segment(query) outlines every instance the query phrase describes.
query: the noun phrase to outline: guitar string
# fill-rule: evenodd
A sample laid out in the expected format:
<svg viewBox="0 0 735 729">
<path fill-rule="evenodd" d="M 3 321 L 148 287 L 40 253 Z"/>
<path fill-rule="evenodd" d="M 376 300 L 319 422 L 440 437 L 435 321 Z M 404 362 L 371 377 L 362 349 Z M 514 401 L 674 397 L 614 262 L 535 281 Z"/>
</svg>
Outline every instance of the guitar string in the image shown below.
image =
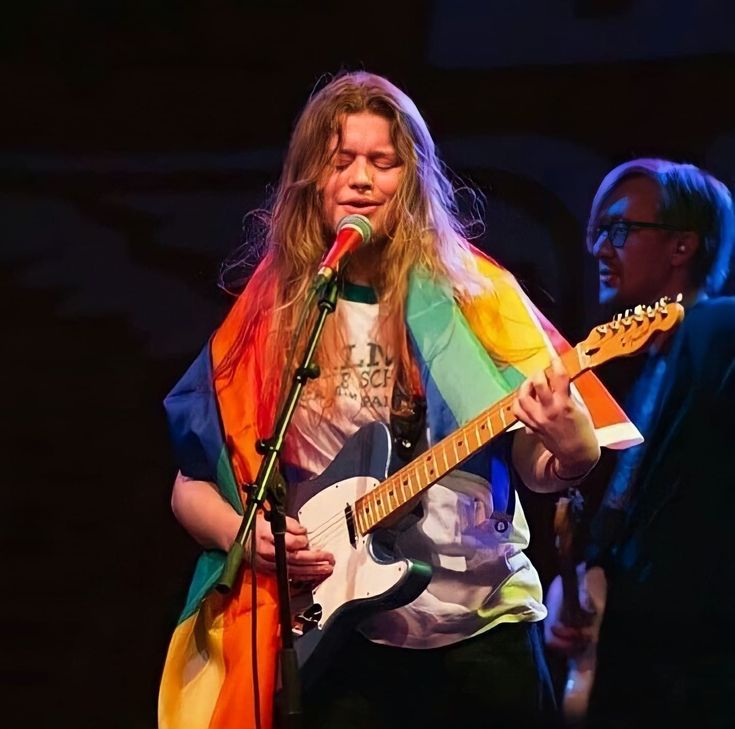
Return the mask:
<svg viewBox="0 0 735 729">
<path fill-rule="evenodd" d="M 312 531 L 307 533 L 315 536 L 319 534 L 320 530 L 327 528 L 332 524 L 335 519 L 339 520 L 344 517 L 344 511 L 328 516 L 321 524 L 316 525 Z M 353 510 L 353 514 L 358 501 L 363 498 L 373 495 L 384 487 L 397 476 L 394 474 L 384 481 L 377 484 L 375 488 L 365 493 L 362 497 L 358 497 L 353 504 L 349 505 Z"/>
<path fill-rule="evenodd" d="M 397 491 L 400 479 L 397 478 L 399 471 L 381 483 L 372 490 L 367 492 L 361 498 L 367 499 L 367 497 L 376 495 L 379 490 L 383 490 L 382 497 L 390 504 L 390 495 Z M 345 517 L 344 511 L 339 513 L 330 515 L 325 521 L 315 527 L 311 531 L 307 531 L 307 535 L 311 538 L 321 537 L 327 531 L 332 528 L 335 524 L 339 524 Z M 410 481 L 414 474 L 418 473 L 418 465 L 409 465 L 404 472 L 404 476 Z M 405 499 L 405 492 L 403 496 L 404 501 L 397 507 L 389 507 L 391 512 L 404 505 L 412 498 L 418 494 L 412 494 L 409 499 Z M 385 493 L 390 482 L 394 481 L 393 489 Z M 353 510 L 353 519 L 355 519 L 354 510 L 357 504 L 357 501 L 350 506 Z M 377 502 L 373 508 L 378 508 Z M 356 523 L 357 530 L 360 530 Z M 381 520 L 386 517 L 380 517 Z M 419 491 L 423 490 L 423 486 Z"/>
<path fill-rule="evenodd" d="M 319 549 L 323 548 L 323 544 L 322 540 L 336 528 L 340 527 L 346 520 L 345 514 L 343 512 L 331 516 L 324 522 L 306 533 L 309 540 L 310 549 Z M 355 532 L 362 534 L 358 526 L 355 522 Z M 379 517 L 378 522 L 387 517 Z M 353 517 L 356 523 L 356 518 L 353 511 Z M 391 512 L 395 510 L 396 507 L 392 507 Z M 370 494 L 374 493 L 374 491 L 367 493 Z M 402 505 L 407 503 L 407 499 Z M 354 510 L 355 505 L 351 506 Z M 375 526 L 374 523 L 369 526 Z M 318 539 L 320 543 L 315 542 Z"/>
<path fill-rule="evenodd" d="M 309 538 L 310 546 L 316 546 L 312 543 L 312 539 L 321 538 L 336 525 L 339 525 L 345 517 L 344 512 L 329 515 L 325 521 L 318 525 L 312 530 L 306 532 Z M 375 495 L 378 489 L 385 487 L 391 480 L 395 481 L 393 488 L 382 496 L 386 501 L 390 502 L 390 495 L 394 493 L 400 486 L 400 482 L 404 478 L 397 478 L 400 470 L 389 479 L 381 483 L 373 490 L 366 493 L 362 498 L 366 498 L 370 495 Z M 405 468 L 404 475 L 410 482 L 413 476 L 419 473 L 419 469 L 427 467 L 427 463 L 415 461 Z M 470 434 L 469 431 L 470 422 L 462 427 L 468 429 L 462 436 L 462 440 L 467 440 Z M 447 444 L 443 449 L 446 461 Z M 482 439 L 478 438 L 480 445 L 484 445 Z M 409 498 L 402 503 L 401 506 L 408 502 Z M 356 503 L 351 506 L 354 510 Z M 488 419 L 493 415 L 488 414 Z M 417 494 L 412 494 L 411 499 Z M 377 502 L 374 508 L 378 508 Z M 391 507 L 392 512 L 395 507 Z M 432 460 L 437 461 L 436 457 Z"/>
<path fill-rule="evenodd" d="M 315 526 L 311 531 L 307 531 L 307 535 L 311 537 L 317 537 L 323 532 L 331 528 L 336 523 L 338 523 L 345 518 L 344 510 L 330 515 L 321 523 Z M 357 500 L 354 504 L 350 505 L 350 508 L 353 509 L 353 515 Z"/>
<path fill-rule="evenodd" d="M 328 533 L 341 525 L 344 518 L 344 514 L 337 514 L 332 522 L 326 522 L 315 530 L 306 532 L 309 542 L 309 549 L 320 549 L 324 546 L 317 544 L 316 540 L 324 538 Z"/>
<path fill-rule="evenodd" d="M 311 531 L 307 531 L 307 536 L 309 537 L 310 545 L 312 545 L 312 539 L 321 538 L 335 526 L 339 526 L 346 517 L 343 511 L 331 515 L 323 522 L 315 527 Z M 374 493 L 384 484 L 389 483 L 386 481 L 375 489 L 364 495 L 367 496 Z M 353 511 L 353 520 L 356 522 L 355 510 L 357 502 L 350 507 Z M 356 531 L 360 530 L 355 523 Z"/>
<path fill-rule="evenodd" d="M 329 551 L 328 547 L 330 542 L 333 537 L 337 536 L 339 532 L 343 531 L 347 534 L 349 533 L 345 524 L 338 522 L 331 528 L 333 533 L 329 535 L 331 539 L 317 542 L 310 540 L 309 545 L 309 549 L 314 550 L 324 550 Z M 326 535 L 322 535 L 323 539 Z"/>
<path fill-rule="evenodd" d="M 499 432 L 493 432 L 491 427 L 490 432 L 491 438 L 510 427 L 517 419 L 513 416 L 509 418 L 510 422 L 507 423 L 502 411 L 508 411 L 507 404 L 509 396 L 507 396 L 490 408 L 490 411 L 481 416 L 482 420 L 476 418 L 463 426 L 463 439 L 469 438 L 472 426 L 476 429 L 483 419 L 490 424 L 494 416 L 499 415 L 503 427 L 499 429 Z M 312 539 L 320 539 L 324 538 L 326 534 L 342 524 L 342 520 L 346 517 L 343 512 L 330 516 L 321 524 L 311 531 L 307 531 L 311 547 L 321 548 L 317 545 L 312 543 Z M 364 495 L 366 497 L 389 482 L 385 481 L 374 490 Z M 578 371 L 570 375 L 570 380 L 576 379 L 580 371 Z M 419 463 L 415 462 L 412 468 L 415 474 L 419 467 Z M 480 441 L 481 445 L 485 445 L 488 441 L 483 441 L 478 432 L 478 441 Z M 389 501 L 389 496 L 387 493 L 386 497 Z M 567 368 L 570 363 L 566 362 Z M 425 461 L 422 466 L 426 467 Z M 354 503 L 351 508 L 355 508 Z M 395 473 L 392 478 L 396 477 Z"/>
<path fill-rule="evenodd" d="M 323 522 L 312 530 L 306 532 L 309 539 L 310 548 L 315 549 L 319 549 L 323 548 L 323 542 L 319 544 L 314 540 L 318 539 L 321 540 L 325 538 L 328 533 L 333 531 L 335 528 L 340 527 L 345 516 L 344 511 L 330 516 Z M 366 498 L 370 495 L 375 495 L 376 491 L 384 487 L 393 479 L 395 479 L 394 489 L 382 496 L 389 502 L 390 496 L 395 490 L 402 479 L 396 478 L 400 470 L 389 479 L 381 483 L 373 490 L 366 493 L 362 498 Z M 404 474 L 410 481 L 412 476 L 417 474 L 419 470 L 423 465 L 424 469 L 428 464 L 415 461 L 410 466 L 406 467 Z M 462 436 L 462 440 L 466 441 L 470 435 L 470 430 L 471 422 L 462 427 L 467 428 Z M 498 432 L 504 430 L 512 424 L 516 419 L 511 416 L 508 422 L 502 423 L 503 427 Z M 483 441 L 478 432 L 476 436 L 481 445 L 485 445 L 488 441 Z M 492 413 L 485 418 L 489 421 L 492 416 Z M 350 507 L 354 510 L 356 506 L 356 502 Z M 490 431 L 491 436 L 499 433 Z M 405 500 L 401 505 L 405 504 L 409 500 Z M 374 508 L 379 508 L 376 502 Z M 476 422 L 475 427 L 480 424 Z M 390 509 L 393 511 L 394 507 Z"/>
<path fill-rule="evenodd" d="M 319 539 L 320 540 L 326 537 L 326 535 L 337 527 L 341 526 L 342 522 L 345 517 L 344 511 L 330 516 L 323 522 L 312 530 L 306 532 L 309 538 L 310 548 L 319 549 L 323 548 L 313 540 Z M 411 470 L 415 475 L 421 466 L 426 466 L 426 463 L 420 464 L 414 461 L 414 464 L 408 467 L 404 475 L 411 479 Z M 506 429 L 517 420 L 512 415 L 509 422 L 504 422 L 502 429 L 495 433 L 491 430 L 491 437 Z M 376 491 L 389 483 L 391 479 L 381 483 L 373 490 L 366 493 L 362 498 L 366 498 L 371 495 L 375 495 Z M 467 430 L 462 437 L 466 440 L 469 436 L 469 423 L 465 426 Z M 394 492 L 392 491 L 382 495 L 389 503 L 390 495 Z M 397 474 L 393 474 L 391 478 L 395 480 L 397 487 L 400 480 L 396 478 Z M 357 502 L 350 507 L 353 509 L 353 517 L 356 522 L 356 517 L 354 511 Z M 396 507 L 390 507 L 390 512 L 394 511 Z M 359 531 L 359 527 L 355 523 L 356 531 Z M 404 505 L 409 500 L 405 500 L 401 505 Z M 378 509 L 377 502 L 373 508 Z M 378 521 L 382 520 L 386 516 L 380 517 Z M 489 420 L 492 415 L 491 413 L 487 418 Z M 482 439 L 478 437 L 478 442 Z M 405 499 L 405 491 L 403 498 Z M 419 492 L 423 490 L 423 487 Z M 375 526 L 373 523 L 371 526 Z M 486 442 L 481 444 L 486 444 Z"/>
<path fill-rule="evenodd" d="M 336 526 L 339 526 L 345 518 L 344 511 L 330 516 L 323 522 L 310 531 L 306 531 L 309 538 L 310 546 L 316 546 L 312 540 L 323 537 Z M 371 495 L 375 495 L 378 490 L 390 483 L 390 478 L 371 491 L 367 492 L 362 498 L 365 498 Z M 356 522 L 355 510 L 357 502 L 350 507 L 353 509 L 353 518 Z M 381 498 L 389 499 L 389 496 L 385 495 Z M 356 531 L 359 531 L 359 527 L 355 523 Z M 395 510 L 396 507 L 392 507 L 391 511 Z M 407 503 L 405 501 L 401 505 Z"/>
<path fill-rule="evenodd" d="M 478 448 L 490 442 L 480 436 L 477 427 L 486 423 L 491 423 L 494 417 L 499 417 L 502 425 L 497 431 L 489 430 L 491 437 L 508 428 L 516 420 L 512 415 L 506 419 L 501 413 L 505 409 L 505 398 L 492 406 L 487 412 L 467 423 L 452 435 L 461 437 L 461 441 L 467 441 L 475 430 L 474 436 L 478 441 Z M 317 546 L 311 540 L 323 538 L 327 532 L 340 524 L 345 517 L 344 512 L 329 515 L 326 520 L 307 533 L 311 546 Z M 418 459 L 405 467 L 404 475 L 411 481 L 412 475 L 417 474 L 420 468 L 426 468 L 428 463 Z M 362 498 L 375 494 L 377 490 L 385 486 L 391 480 L 395 480 L 395 489 L 402 479 L 397 478 L 400 470 L 373 490 L 366 493 Z M 448 443 L 441 449 L 446 462 L 446 456 L 449 444 Z M 389 503 L 391 491 L 383 496 Z M 438 451 L 432 462 L 437 462 Z M 458 447 L 452 442 L 455 452 Z M 441 444 L 437 443 L 433 450 Z M 351 507 L 355 509 L 355 503 Z M 379 508 L 376 503 L 375 508 Z"/>
</svg>

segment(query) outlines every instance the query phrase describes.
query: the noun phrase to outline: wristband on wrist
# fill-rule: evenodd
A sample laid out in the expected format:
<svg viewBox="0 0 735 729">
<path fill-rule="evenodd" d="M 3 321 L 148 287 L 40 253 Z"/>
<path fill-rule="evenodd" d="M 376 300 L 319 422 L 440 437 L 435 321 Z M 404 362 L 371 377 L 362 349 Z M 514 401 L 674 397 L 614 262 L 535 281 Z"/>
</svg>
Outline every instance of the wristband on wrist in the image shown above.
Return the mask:
<svg viewBox="0 0 735 729">
<path fill-rule="evenodd" d="M 596 462 L 584 472 L 578 475 L 570 476 L 563 476 L 559 474 L 557 469 L 558 459 L 554 455 L 551 460 L 551 469 L 554 476 L 557 480 L 567 483 L 576 482 L 583 480 L 591 472 L 595 466 Z"/>
</svg>

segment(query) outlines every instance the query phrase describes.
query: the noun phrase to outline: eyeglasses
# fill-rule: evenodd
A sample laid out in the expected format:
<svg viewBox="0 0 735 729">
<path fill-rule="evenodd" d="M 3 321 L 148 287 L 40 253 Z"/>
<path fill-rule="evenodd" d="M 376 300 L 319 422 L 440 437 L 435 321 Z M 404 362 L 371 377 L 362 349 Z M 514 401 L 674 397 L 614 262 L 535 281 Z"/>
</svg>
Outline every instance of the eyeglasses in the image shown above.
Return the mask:
<svg viewBox="0 0 735 729">
<path fill-rule="evenodd" d="M 659 223 L 621 220 L 610 223 L 598 225 L 594 234 L 594 246 L 600 245 L 603 235 L 605 235 L 614 248 L 619 248 L 623 247 L 631 230 L 635 228 L 644 229 L 658 229 L 672 231 L 681 231 L 682 229 L 677 227 Z"/>
</svg>

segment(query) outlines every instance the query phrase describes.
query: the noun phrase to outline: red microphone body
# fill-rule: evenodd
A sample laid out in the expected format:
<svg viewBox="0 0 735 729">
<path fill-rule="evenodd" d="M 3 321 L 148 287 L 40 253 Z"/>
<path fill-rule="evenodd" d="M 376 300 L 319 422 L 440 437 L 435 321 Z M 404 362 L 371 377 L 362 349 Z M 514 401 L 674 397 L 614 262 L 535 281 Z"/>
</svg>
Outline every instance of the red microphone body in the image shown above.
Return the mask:
<svg viewBox="0 0 735 729">
<path fill-rule="evenodd" d="M 321 262 L 317 276 L 317 281 L 321 284 L 329 281 L 336 275 L 341 261 L 355 250 L 370 241 L 372 234 L 372 229 L 369 219 L 362 215 L 354 214 L 343 217 L 338 224 L 334 243 Z"/>
</svg>

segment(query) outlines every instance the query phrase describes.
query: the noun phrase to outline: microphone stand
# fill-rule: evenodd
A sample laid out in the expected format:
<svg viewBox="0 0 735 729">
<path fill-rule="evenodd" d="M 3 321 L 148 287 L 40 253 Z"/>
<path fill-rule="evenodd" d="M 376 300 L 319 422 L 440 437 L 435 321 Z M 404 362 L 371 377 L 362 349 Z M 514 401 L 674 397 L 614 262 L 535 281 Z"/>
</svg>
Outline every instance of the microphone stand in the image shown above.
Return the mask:
<svg viewBox="0 0 735 729">
<path fill-rule="evenodd" d="M 281 638 L 279 657 L 282 685 L 278 708 L 282 721 L 278 724 L 284 729 L 298 729 L 301 722 L 301 694 L 297 655 L 294 647 L 285 541 L 286 527 L 286 485 L 278 467 L 278 458 L 281 452 L 286 432 L 295 411 L 302 390 L 308 380 L 319 376 L 319 366 L 312 360 L 327 317 L 335 310 L 338 291 L 338 279 L 335 275 L 327 280 L 318 275 L 312 288 L 321 294 L 318 302 L 319 312 L 309 336 L 301 364 L 295 370 L 291 386 L 276 420 L 273 436 L 258 442 L 256 450 L 264 456 L 253 484 L 248 488 L 249 496 L 243 518 L 234 542 L 229 550 L 223 572 L 215 589 L 224 594 L 231 590 L 241 568 L 247 540 L 254 528 L 256 513 L 267 500 L 270 507 L 268 516 L 274 538 Z"/>
</svg>

